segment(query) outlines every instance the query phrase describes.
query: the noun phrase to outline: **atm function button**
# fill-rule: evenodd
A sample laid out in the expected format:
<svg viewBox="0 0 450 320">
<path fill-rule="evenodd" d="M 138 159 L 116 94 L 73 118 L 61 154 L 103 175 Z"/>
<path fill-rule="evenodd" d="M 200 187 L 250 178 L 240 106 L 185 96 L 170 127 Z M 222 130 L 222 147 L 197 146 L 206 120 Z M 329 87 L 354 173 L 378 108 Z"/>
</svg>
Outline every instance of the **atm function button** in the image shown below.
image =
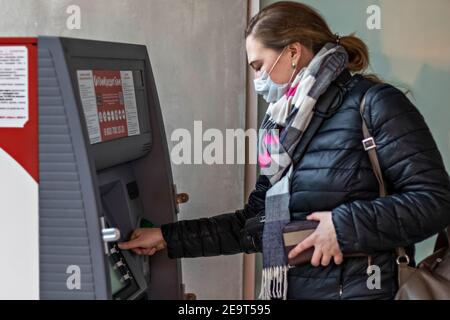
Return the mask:
<svg viewBox="0 0 450 320">
<path fill-rule="evenodd" d="M 124 266 L 124 263 L 122 259 L 119 260 L 119 261 L 115 263 L 114 268 L 115 269 L 119 268 L 120 267 Z"/>
<path fill-rule="evenodd" d="M 122 278 L 125 280 L 128 280 L 132 278 L 130 274 L 129 273 L 125 274 Z"/>
</svg>

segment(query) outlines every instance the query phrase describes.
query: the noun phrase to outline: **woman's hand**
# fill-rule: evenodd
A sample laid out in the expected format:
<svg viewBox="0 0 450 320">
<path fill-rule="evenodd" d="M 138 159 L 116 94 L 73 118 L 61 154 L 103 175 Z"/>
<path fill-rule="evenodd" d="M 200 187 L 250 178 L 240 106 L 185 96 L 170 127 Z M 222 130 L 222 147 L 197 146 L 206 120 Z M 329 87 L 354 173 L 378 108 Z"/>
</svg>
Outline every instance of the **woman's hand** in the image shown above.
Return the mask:
<svg viewBox="0 0 450 320">
<path fill-rule="evenodd" d="M 318 226 L 314 232 L 289 252 L 289 258 L 292 258 L 309 248 L 314 247 L 314 253 L 310 263 L 314 266 L 328 266 L 332 257 L 337 265 L 341 264 L 343 260 L 343 255 L 339 247 L 337 240 L 336 233 L 332 220 L 332 212 L 315 212 L 307 217 L 307 220 L 314 220 L 320 222 Z"/>
<path fill-rule="evenodd" d="M 134 230 L 128 242 L 119 243 L 118 245 L 120 249 L 131 250 L 139 255 L 152 255 L 159 250 L 164 249 L 167 245 L 164 239 L 160 228 L 141 228 Z"/>
</svg>

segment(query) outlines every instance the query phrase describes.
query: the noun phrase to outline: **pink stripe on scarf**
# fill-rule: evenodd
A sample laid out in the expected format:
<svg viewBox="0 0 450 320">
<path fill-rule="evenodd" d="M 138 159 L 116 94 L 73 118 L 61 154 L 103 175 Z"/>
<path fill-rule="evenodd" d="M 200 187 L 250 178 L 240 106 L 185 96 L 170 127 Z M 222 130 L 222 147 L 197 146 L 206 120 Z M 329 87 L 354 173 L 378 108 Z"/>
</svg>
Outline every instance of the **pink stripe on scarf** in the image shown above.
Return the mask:
<svg viewBox="0 0 450 320">
<path fill-rule="evenodd" d="M 295 95 L 296 91 L 299 86 L 299 84 L 298 84 L 294 87 L 289 88 L 289 89 L 286 94 L 287 98 L 292 97 Z"/>
<path fill-rule="evenodd" d="M 260 166 L 260 167 L 264 168 L 269 166 L 270 165 L 272 161 L 271 156 L 268 150 L 266 149 L 263 153 L 258 155 L 258 162 Z M 280 143 L 278 135 L 273 135 L 269 132 L 264 135 L 263 140 L 265 145 L 268 146 L 276 145 Z"/>
</svg>

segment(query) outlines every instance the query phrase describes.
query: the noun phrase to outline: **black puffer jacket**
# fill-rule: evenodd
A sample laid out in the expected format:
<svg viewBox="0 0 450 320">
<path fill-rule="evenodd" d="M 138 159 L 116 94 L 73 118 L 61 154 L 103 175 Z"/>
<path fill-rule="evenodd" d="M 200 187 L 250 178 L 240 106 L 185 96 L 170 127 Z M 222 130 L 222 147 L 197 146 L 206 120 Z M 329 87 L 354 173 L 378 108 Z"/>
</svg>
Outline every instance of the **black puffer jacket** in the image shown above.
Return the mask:
<svg viewBox="0 0 450 320">
<path fill-rule="evenodd" d="M 348 258 L 339 266 L 332 263 L 327 267 L 314 267 L 309 264 L 289 270 L 288 299 L 392 299 L 397 289 L 395 255 L 394 248 L 398 246 L 408 247 L 444 229 L 450 222 L 450 182 L 441 157 L 431 134 L 421 115 L 402 92 L 388 84 L 376 86 L 369 91 L 366 100 L 365 119 L 377 144 L 377 151 L 384 177 L 388 186 L 389 197 L 378 198 L 378 183 L 373 173 L 369 159 L 362 145 L 361 117 L 359 111 L 360 102 L 364 94 L 374 83 L 357 74 L 345 83 L 345 94 L 336 113 L 325 121 L 309 144 L 305 154 L 295 168 L 291 182 L 291 193 L 290 208 L 292 220 L 299 220 L 316 211 L 331 211 L 339 245 L 343 253 L 362 252 L 371 253 L 373 264 L 381 268 L 381 289 L 369 290 L 367 286 L 368 258 Z M 168 253 L 171 258 L 206 256 L 256 252 L 261 250 L 260 239 L 251 239 L 243 229 L 246 220 L 257 215 L 263 215 L 265 193 L 269 186 L 267 178 L 260 176 L 254 190 L 251 194 L 244 209 L 210 218 L 179 222 L 162 226 L 163 235 L 168 245 Z"/>
</svg>

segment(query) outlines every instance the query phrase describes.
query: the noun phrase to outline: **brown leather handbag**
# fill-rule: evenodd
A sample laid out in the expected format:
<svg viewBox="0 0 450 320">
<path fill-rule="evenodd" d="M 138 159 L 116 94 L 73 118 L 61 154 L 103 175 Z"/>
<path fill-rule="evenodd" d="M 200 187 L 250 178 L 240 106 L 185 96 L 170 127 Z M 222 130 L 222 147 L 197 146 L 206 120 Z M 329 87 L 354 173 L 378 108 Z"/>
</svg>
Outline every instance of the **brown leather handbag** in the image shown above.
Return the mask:
<svg viewBox="0 0 450 320">
<path fill-rule="evenodd" d="M 450 252 L 449 248 L 450 240 L 450 227 L 447 227 L 446 238 L 447 242 L 443 247 L 435 246 L 435 252 L 420 262 L 416 268 L 408 266 L 410 259 L 403 248 L 397 248 L 398 281 L 399 289 L 395 298 L 397 300 L 450 300 Z M 368 154 L 375 175 L 379 183 L 380 195 L 383 198 L 386 194 L 386 190 L 376 151 L 376 144 L 368 129 L 363 115 L 365 106 L 365 97 L 361 101 L 360 111 L 362 119 L 363 137 L 364 135 L 363 145 Z"/>
</svg>

